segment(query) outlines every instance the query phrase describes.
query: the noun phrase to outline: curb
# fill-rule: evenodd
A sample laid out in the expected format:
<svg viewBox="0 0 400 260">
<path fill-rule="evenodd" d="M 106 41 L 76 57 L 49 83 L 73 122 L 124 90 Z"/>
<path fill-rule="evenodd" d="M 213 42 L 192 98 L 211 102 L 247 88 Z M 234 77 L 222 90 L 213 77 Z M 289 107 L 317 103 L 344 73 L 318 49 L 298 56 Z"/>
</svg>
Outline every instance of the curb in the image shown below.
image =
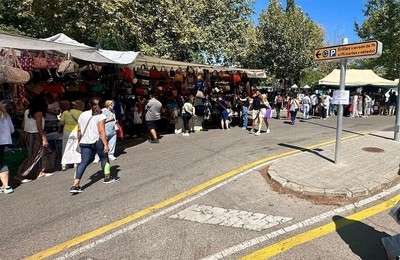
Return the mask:
<svg viewBox="0 0 400 260">
<path fill-rule="evenodd" d="M 373 194 L 386 188 L 392 185 L 396 182 L 400 181 L 400 173 L 399 168 L 395 168 L 381 177 L 366 183 L 358 187 L 346 188 L 324 188 L 308 186 L 305 186 L 295 182 L 293 182 L 279 175 L 276 170 L 268 169 L 267 175 L 269 179 L 277 184 L 283 188 L 299 194 L 310 196 L 329 197 L 338 197 L 355 198 L 367 196 Z"/>
</svg>

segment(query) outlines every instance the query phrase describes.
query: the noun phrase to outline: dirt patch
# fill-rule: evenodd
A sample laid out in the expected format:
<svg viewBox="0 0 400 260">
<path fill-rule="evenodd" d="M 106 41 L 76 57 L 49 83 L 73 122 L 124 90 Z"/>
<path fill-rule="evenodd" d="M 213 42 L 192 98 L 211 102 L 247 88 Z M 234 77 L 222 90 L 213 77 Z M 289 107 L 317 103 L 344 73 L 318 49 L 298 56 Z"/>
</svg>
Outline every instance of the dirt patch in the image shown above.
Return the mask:
<svg viewBox="0 0 400 260">
<path fill-rule="evenodd" d="M 314 196 L 306 195 L 287 189 L 283 188 L 282 186 L 271 180 L 268 176 L 268 172 L 269 166 L 268 166 L 264 168 L 259 170 L 259 171 L 262 176 L 266 181 L 266 182 L 271 188 L 274 191 L 281 194 L 285 194 L 292 195 L 298 198 L 313 202 L 314 203 L 318 205 L 330 205 L 341 206 L 346 205 L 350 203 L 353 203 L 363 198 L 359 197 L 355 198 L 347 197 L 334 197 Z"/>
</svg>

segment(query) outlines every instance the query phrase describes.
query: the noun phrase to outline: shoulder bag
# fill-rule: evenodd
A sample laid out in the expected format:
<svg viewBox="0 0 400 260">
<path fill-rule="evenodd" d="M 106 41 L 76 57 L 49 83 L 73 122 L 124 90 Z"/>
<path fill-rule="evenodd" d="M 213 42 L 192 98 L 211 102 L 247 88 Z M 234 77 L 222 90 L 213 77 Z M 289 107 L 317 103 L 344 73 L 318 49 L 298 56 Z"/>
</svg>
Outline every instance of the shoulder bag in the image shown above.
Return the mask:
<svg viewBox="0 0 400 260">
<path fill-rule="evenodd" d="M 82 135 L 83 137 L 85 133 L 89 123 L 93 117 L 94 116 L 91 116 L 86 125 L 82 134 L 78 139 L 78 145 L 76 149 L 76 152 L 81 153 L 80 142 Z"/>
</svg>

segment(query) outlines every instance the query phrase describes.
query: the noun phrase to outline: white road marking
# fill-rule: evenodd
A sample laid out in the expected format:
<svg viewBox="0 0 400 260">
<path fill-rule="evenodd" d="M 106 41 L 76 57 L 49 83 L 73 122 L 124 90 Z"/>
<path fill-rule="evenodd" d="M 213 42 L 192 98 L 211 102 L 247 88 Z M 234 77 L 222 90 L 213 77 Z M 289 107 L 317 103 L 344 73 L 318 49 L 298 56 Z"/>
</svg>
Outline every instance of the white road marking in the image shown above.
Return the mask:
<svg viewBox="0 0 400 260">
<path fill-rule="evenodd" d="M 175 214 L 170 216 L 169 218 L 181 219 L 201 223 L 218 225 L 237 228 L 242 228 L 251 230 L 260 231 L 292 220 L 292 218 L 289 218 L 245 211 L 243 211 L 232 209 L 227 209 L 216 207 L 195 204 Z"/>
<path fill-rule="evenodd" d="M 55 259 L 58 260 L 62 260 L 74 257 L 91 249 L 116 237 L 136 228 L 150 221 L 166 214 L 195 200 L 200 198 L 209 193 L 231 182 L 236 180 L 241 177 L 255 170 L 266 166 L 272 162 L 267 162 L 245 171 L 210 188 L 205 190 L 194 196 L 186 199 L 174 205 L 149 216 L 141 220 L 126 227 L 116 231 L 102 238 L 80 247 Z"/>
<path fill-rule="evenodd" d="M 221 259 L 227 257 L 256 245 L 272 239 L 273 238 L 283 235 L 296 230 L 303 227 L 312 225 L 316 223 L 320 222 L 326 219 L 347 211 L 354 210 L 363 206 L 367 205 L 371 203 L 379 200 L 391 194 L 400 190 L 400 184 L 399 184 L 391 188 L 378 194 L 358 202 L 341 207 L 335 209 L 318 215 L 284 228 L 275 231 L 259 237 L 246 241 L 240 243 L 231 247 L 209 256 L 201 259 L 202 260 L 214 260 Z"/>
<path fill-rule="evenodd" d="M 160 211 L 126 227 L 111 233 L 103 238 L 94 241 L 86 245 L 80 247 L 55 259 L 62 260 L 77 256 L 78 255 L 94 248 L 99 245 L 140 226 L 148 222 L 166 214 L 178 208 L 204 196 L 213 191 L 218 189 L 223 186 L 246 175 L 251 172 L 255 171 L 272 163 L 274 161 L 271 161 L 258 165 L 218 184 L 205 190 L 194 196 L 186 199 L 172 206 Z M 266 235 L 266 239 L 255 238 L 254 240 L 261 240 L 258 242 L 252 242 L 252 240 L 244 242 L 239 245 L 230 248 L 203 259 L 220 259 L 224 257 L 224 255 L 228 256 L 257 244 L 299 228 L 306 225 L 299 223 Z M 388 190 L 372 197 L 354 204 L 339 208 L 340 209 L 336 214 L 347 210 L 351 208 L 357 208 L 366 205 L 390 194 L 396 191 L 400 190 L 400 184 Z M 309 219 L 310 223 L 308 225 L 319 222 L 331 216 L 329 211 Z"/>
</svg>

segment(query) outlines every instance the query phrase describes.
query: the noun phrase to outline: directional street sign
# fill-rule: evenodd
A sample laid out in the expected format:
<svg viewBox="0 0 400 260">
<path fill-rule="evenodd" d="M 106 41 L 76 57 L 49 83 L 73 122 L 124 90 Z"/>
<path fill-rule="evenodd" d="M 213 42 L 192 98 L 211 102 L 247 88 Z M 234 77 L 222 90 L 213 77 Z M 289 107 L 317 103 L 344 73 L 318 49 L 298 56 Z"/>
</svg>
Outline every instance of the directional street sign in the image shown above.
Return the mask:
<svg viewBox="0 0 400 260">
<path fill-rule="evenodd" d="M 375 58 L 379 57 L 382 53 L 382 43 L 378 41 L 374 40 L 373 41 L 369 41 L 358 43 L 333 46 L 326 47 L 315 49 L 313 57 L 315 61 L 326 61 L 338 59 L 356 59 L 371 58 Z"/>
</svg>

